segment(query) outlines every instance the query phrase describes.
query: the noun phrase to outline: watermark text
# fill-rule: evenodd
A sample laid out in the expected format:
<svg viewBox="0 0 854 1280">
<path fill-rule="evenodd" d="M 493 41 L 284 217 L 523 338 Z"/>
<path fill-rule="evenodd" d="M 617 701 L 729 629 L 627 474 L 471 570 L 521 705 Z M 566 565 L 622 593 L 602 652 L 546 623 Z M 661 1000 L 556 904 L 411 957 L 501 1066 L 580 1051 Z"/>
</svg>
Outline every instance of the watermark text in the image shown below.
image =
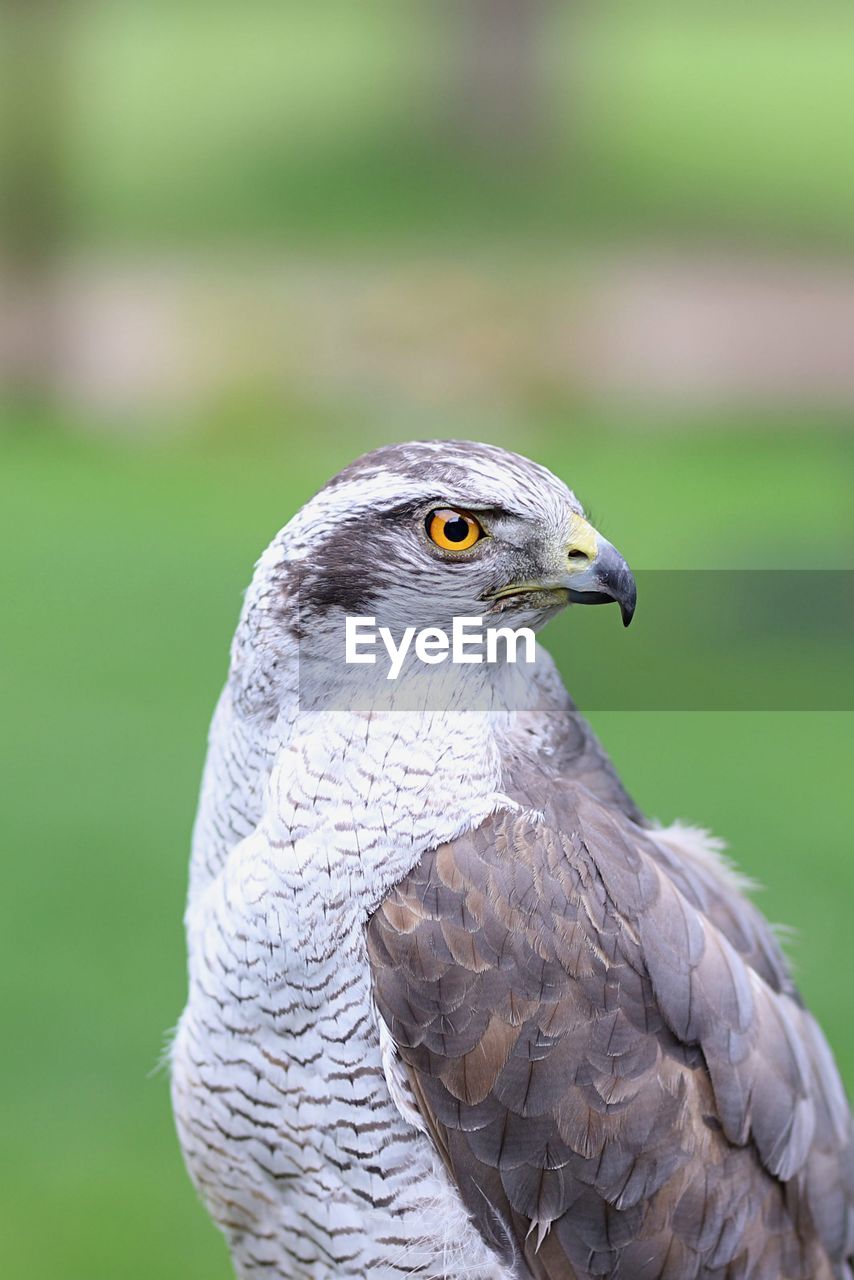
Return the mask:
<svg viewBox="0 0 854 1280">
<path fill-rule="evenodd" d="M 457 664 L 497 663 L 503 661 L 515 664 L 519 659 L 519 646 L 523 645 L 523 663 L 534 664 L 536 657 L 536 638 L 533 630 L 526 627 L 483 627 L 483 618 L 474 616 L 458 616 L 453 619 L 450 636 L 443 628 L 432 626 L 417 630 L 413 625 L 404 628 L 398 643 L 388 626 L 377 626 L 375 616 L 347 616 L 345 623 L 345 662 L 349 664 L 375 664 L 377 660 L 377 645 L 380 640 L 389 660 L 388 680 L 397 680 L 410 649 L 417 660 L 427 665 L 434 665 L 447 661 Z"/>
</svg>

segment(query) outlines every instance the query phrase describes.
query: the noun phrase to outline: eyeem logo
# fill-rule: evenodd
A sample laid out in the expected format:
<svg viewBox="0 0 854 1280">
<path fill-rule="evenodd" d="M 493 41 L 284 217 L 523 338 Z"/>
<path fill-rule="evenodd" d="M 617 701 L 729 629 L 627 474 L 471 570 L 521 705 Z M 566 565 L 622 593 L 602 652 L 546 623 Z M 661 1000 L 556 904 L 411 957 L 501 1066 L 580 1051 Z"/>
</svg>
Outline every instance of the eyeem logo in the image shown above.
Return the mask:
<svg viewBox="0 0 854 1280">
<path fill-rule="evenodd" d="M 484 627 L 482 617 L 458 616 L 453 619 L 451 635 L 439 627 L 428 627 L 416 632 L 415 626 L 406 627 L 398 645 L 388 626 L 377 627 L 374 616 L 348 616 L 345 621 L 345 661 L 349 664 L 375 664 L 377 660 L 377 639 L 381 640 L 389 660 L 388 680 L 395 680 L 399 676 L 408 653 L 412 647 L 416 658 L 424 664 L 435 665 L 449 660 L 455 664 L 496 663 L 503 660 L 499 652 L 499 643 L 503 646 L 505 660 L 516 664 L 519 641 L 524 641 L 524 663 L 535 663 L 535 633 L 530 628 Z"/>
</svg>

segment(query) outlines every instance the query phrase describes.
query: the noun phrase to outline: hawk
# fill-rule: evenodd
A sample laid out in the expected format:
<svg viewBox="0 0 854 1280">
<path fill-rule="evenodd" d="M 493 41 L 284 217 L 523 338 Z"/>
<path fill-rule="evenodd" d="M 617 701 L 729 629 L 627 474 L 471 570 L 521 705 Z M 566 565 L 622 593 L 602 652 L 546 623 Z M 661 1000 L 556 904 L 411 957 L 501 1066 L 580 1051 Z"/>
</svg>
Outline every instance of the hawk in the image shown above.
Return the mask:
<svg viewBox="0 0 854 1280">
<path fill-rule="evenodd" d="M 636 589 L 625 560 L 587 521 L 575 495 L 544 467 L 490 445 L 443 441 L 387 446 L 361 458 L 332 479 L 280 532 L 258 562 L 234 639 L 228 680 L 214 715 L 193 840 L 188 909 L 189 995 L 173 1047 L 173 1104 L 189 1174 L 226 1237 L 240 1277 L 511 1280 L 841 1280 L 852 1275 L 852 1153 L 850 1113 L 826 1040 L 800 998 L 773 932 L 745 895 L 745 885 L 707 834 L 685 826 L 655 827 L 637 809 L 543 649 L 533 663 L 408 661 L 392 682 L 380 663 L 347 666 L 340 647 L 347 617 L 372 618 L 389 628 L 449 629 L 459 616 L 537 630 L 566 605 L 615 601 L 629 623 Z"/>
</svg>

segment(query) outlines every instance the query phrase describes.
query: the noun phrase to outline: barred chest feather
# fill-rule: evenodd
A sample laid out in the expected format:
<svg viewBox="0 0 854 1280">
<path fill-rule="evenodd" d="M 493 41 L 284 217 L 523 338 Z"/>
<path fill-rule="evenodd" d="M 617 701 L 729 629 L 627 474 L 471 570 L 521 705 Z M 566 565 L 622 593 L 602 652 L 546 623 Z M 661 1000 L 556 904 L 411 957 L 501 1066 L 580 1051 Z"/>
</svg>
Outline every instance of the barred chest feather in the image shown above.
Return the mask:
<svg viewBox="0 0 854 1280">
<path fill-rule="evenodd" d="M 190 995 L 174 1048 L 173 1085 L 175 1112 L 186 1161 L 205 1202 L 225 1233 L 240 1274 L 314 1280 L 336 1277 L 467 1276 L 475 1280 L 500 1280 L 506 1273 L 473 1225 L 430 1140 L 413 1124 L 402 1075 L 397 1079 L 391 1043 L 382 1044 L 371 993 L 363 924 L 387 891 L 429 848 L 470 828 L 501 804 L 498 749 L 479 718 L 436 716 L 431 724 L 399 715 L 372 722 L 340 711 L 295 728 L 275 758 L 263 796 L 261 821 L 232 851 L 189 908 Z"/>
</svg>

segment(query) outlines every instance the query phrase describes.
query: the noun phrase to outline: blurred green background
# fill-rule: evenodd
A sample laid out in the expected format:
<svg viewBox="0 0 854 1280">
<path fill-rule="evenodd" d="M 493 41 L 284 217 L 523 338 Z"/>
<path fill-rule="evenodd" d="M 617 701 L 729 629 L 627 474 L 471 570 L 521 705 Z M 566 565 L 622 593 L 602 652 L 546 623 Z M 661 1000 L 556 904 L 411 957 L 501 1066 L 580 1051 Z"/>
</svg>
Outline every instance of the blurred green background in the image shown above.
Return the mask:
<svg viewBox="0 0 854 1280">
<path fill-rule="evenodd" d="M 6 599 L 2 685 L 7 870 L 1 934 L 5 1038 L 0 1070 L 3 1128 L 0 1252 L 8 1275 L 76 1280 L 226 1279 L 230 1264 L 182 1169 L 159 1058 L 184 1000 L 183 902 L 189 839 L 208 720 L 225 671 L 230 636 L 255 557 L 296 508 L 351 457 L 387 440 L 441 435 L 488 439 L 530 454 L 567 479 L 635 569 L 853 567 L 854 170 L 848 139 L 854 108 L 854 16 L 848 4 L 557 3 L 527 0 L 302 5 L 186 0 L 4 3 L 0 419 L 0 514 Z M 613 712 L 592 717 L 636 799 L 650 816 L 698 821 L 726 838 L 770 919 L 794 928 L 789 953 L 850 1085 L 854 1051 L 847 957 L 853 882 L 848 803 L 854 755 L 851 712 Z M 573 662 L 596 661 L 582 610 L 553 624 L 578 631 Z"/>
</svg>

